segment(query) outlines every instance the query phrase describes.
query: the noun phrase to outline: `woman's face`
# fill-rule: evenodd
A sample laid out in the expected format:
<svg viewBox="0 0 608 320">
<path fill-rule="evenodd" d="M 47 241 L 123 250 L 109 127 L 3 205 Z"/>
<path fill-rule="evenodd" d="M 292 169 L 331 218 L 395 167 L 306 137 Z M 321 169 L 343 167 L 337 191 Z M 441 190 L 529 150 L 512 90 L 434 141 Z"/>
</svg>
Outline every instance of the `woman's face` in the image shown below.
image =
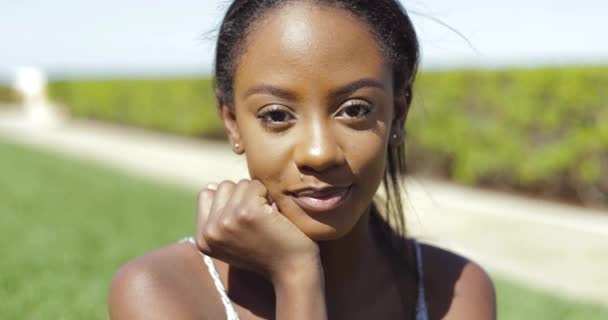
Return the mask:
<svg viewBox="0 0 608 320">
<path fill-rule="evenodd" d="M 313 240 L 328 240 L 340 238 L 349 232 L 368 208 L 384 174 L 386 154 L 393 127 L 403 125 L 395 114 L 395 99 L 393 94 L 392 73 L 376 41 L 364 23 L 343 10 L 295 3 L 273 11 L 249 35 L 246 48 L 240 57 L 234 80 L 234 111 L 222 106 L 222 115 L 234 143 L 239 143 L 245 152 L 251 178 L 262 181 L 282 213 Z"/>
</svg>

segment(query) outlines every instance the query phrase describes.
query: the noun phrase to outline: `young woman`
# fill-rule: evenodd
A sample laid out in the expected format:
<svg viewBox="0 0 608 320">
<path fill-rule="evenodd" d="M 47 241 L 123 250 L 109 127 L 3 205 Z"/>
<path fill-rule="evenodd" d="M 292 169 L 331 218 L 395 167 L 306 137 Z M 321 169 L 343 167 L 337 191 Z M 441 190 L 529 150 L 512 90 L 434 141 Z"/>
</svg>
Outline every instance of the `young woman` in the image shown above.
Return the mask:
<svg viewBox="0 0 608 320">
<path fill-rule="evenodd" d="M 495 319 L 495 296 L 491 280 L 479 266 L 457 255 L 407 238 L 404 231 L 400 182 L 404 171 L 403 150 L 404 123 L 412 97 L 412 87 L 418 63 L 418 44 L 411 22 L 397 0 L 236 0 L 230 6 L 221 26 L 217 47 L 215 75 L 218 106 L 235 153 L 246 155 L 251 180 L 212 183 L 199 193 L 197 237 L 155 251 L 126 264 L 117 273 L 110 292 L 109 306 L 111 319 Z M 386 201 L 373 199 L 382 182 Z"/>
</svg>

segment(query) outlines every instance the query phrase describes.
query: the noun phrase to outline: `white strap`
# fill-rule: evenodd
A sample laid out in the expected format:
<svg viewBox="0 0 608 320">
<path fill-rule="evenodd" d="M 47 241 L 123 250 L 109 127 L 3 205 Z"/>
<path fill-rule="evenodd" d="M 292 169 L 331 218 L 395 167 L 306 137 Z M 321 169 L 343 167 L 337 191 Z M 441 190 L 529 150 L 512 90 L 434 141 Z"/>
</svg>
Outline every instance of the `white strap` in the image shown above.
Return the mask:
<svg viewBox="0 0 608 320">
<path fill-rule="evenodd" d="M 416 310 L 416 320 L 428 320 L 428 312 L 425 297 L 425 290 L 423 280 L 424 275 L 423 270 L 423 265 L 422 261 L 421 248 L 419 242 L 414 239 L 413 241 L 415 246 L 415 250 L 417 263 L 418 285 L 418 294 Z"/>
<path fill-rule="evenodd" d="M 212 278 L 215 286 L 217 290 L 220 295 L 221 300 L 226 310 L 227 320 L 239 320 L 238 314 L 236 312 L 230 300 L 222 283 L 219 275 L 215 267 L 212 259 L 208 256 L 199 251 L 199 252 L 203 258 L 204 263 L 205 263 Z M 195 245 L 195 241 L 193 237 L 189 237 L 181 240 L 180 242 L 189 242 Z"/>
</svg>

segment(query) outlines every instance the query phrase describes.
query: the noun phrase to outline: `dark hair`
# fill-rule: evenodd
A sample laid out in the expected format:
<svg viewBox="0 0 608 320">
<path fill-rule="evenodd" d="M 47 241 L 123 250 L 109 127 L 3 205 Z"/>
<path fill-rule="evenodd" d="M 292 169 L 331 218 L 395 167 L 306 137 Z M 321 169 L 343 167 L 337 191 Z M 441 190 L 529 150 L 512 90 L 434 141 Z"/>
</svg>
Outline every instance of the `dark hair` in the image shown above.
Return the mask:
<svg viewBox="0 0 608 320">
<path fill-rule="evenodd" d="M 395 95 L 404 95 L 408 108 L 412 98 L 412 88 L 419 61 L 419 46 L 414 28 L 404 8 L 395 0 L 235 0 L 229 7 L 220 28 L 216 50 L 214 88 L 219 102 L 232 107 L 234 102 L 233 91 L 233 81 L 236 68 L 247 41 L 247 37 L 257 22 L 272 10 L 277 9 L 287 4 L 297 2 L 305 2 L 342 9 L 363 20 L 376 38 L 393 70 L 393 82 Z M 374 234 L 389 257 L 397 259 L 411 267 L 407 257 L 411 255 L 404 240 L 406 236 L 405 221 L 403 214 L 402 191 L 401 181 L 406 169 L 405 164 L 404 145 L 388 147 L 387 166 L 383 181 L 386 200 L 379 203 L 375 202 L 371 207 L 370 223 L 376 226 Z M 384 207 L 383 214 L 378 208 L 378 204 Z M 406 252 L 409 254 L 390 254 L 396 252 Z"/>
</svg>

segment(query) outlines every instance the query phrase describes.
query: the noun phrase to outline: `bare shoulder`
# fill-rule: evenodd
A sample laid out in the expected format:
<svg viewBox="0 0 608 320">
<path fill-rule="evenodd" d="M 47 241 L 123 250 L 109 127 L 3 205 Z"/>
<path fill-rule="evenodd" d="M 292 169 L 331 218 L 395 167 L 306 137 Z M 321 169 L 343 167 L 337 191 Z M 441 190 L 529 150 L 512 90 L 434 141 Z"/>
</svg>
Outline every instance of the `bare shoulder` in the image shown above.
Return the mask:
<svg viewBox="0 0 608 320">
<path fill-rule="evenodd" d="M 171 318 L 188 319 L 212 319 L 220 302 L 216 295 L 211 294 L 213 284 L 205 270 L 205 266 L 200 255 L 195 247 L 187 242 L 168 246 L 151 252 L 143 256 L 134 259 L 123 266 L 116 272 L 110 288 L 108 304 L 110 316 L 112 320 L 127 319 L 167 319 Z"/>
<path fill-rule="evenodd" d="M 423 244 L 421 247 L 424 264 L 424 280 L 426 292 L 426 298 L 431 319 L 496 319 L 496 299 L 494 285 L 487 272 L 478 264 L 462 256 L 452 252 L 435 246 Z"/>
</svg>

